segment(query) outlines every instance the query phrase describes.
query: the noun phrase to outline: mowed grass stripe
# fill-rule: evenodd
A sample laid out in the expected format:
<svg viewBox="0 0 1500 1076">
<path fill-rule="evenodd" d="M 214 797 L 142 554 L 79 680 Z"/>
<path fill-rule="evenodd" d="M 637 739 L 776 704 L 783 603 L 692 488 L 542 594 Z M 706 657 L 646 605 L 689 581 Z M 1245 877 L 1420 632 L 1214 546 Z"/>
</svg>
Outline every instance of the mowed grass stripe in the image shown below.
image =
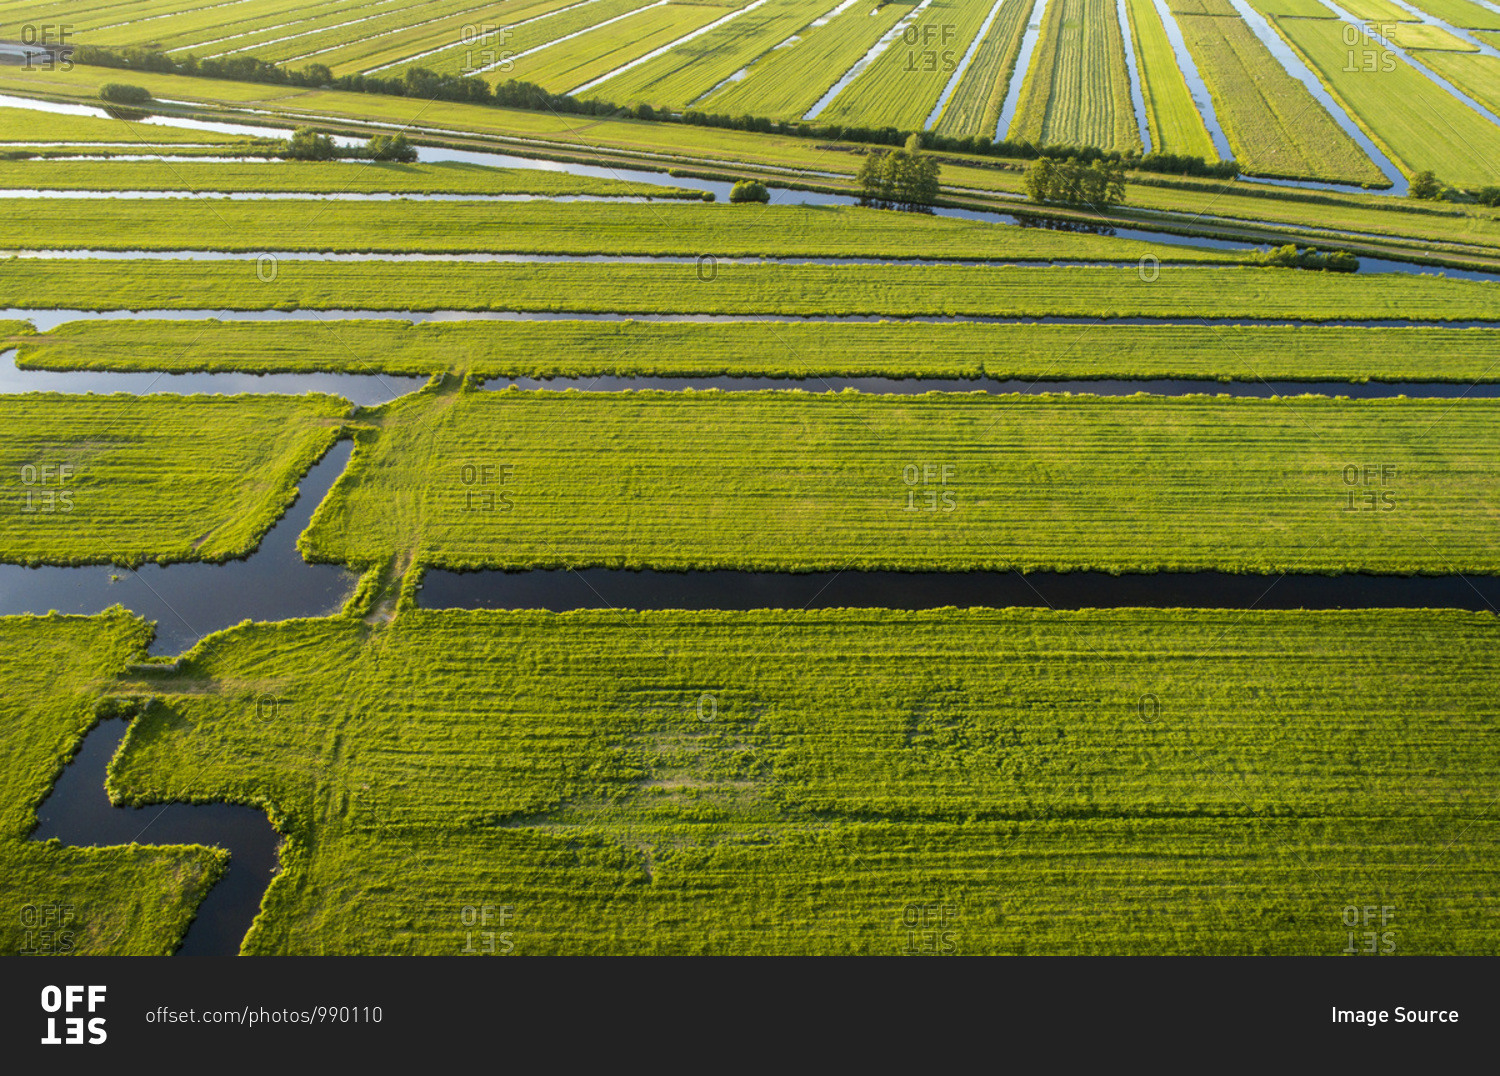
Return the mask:
<svg viewBox="0 0 1500 1076">
<path fill-rule="evenodd" d="M 820 27 L 810 28 L 795 45 L 769 53 L 751 65 L 745 78 L 727 85 L 698 102 L 695 107 L 710 113 L 747 114 L 785 120 L 800 119 L 878 40 L 916 6 L 916 0 L 898 3 L 888 3 L 874 10 L 858 3 Z"/>
<path fill-rule="evenodd" d="M 1486 913 L 1497 887 L 1488 852 L 1499 832 L 1486 791 L 1496 777 L 1496 618 L 1426 611 L 1334 612 L 949 610 L 936 611 L 463 613 L 408 610 L 380 628 L 345 619 L 242 626 L 209 640 L 180 669 L 141 686 L 163 699 L 133 730 L 114 767 L 114 783 L 130 800 L 223 799 L 274 803 L 289 845 L 245 949 L 255 953 L 453 953 L 464 945 L 442 894 L 480 890 L 511 907 L 514 952 L 900 952 L 912 942 L 901 916 L 914 897 L 946 906 L 958 952 L 1341 953 L 1349 942 L 1336 913 L 1378 876 L 1381 898 L 1400 907 L 1402 952 L 1496 952 Z M 287 700 L 271 720 L 257 717 L 256 698 L 273 683 Z"/>
<path fill-rule="evenodd" d="M 1039 42 L 1008 137 L 1038 145 L 1094 146 L 1108 150 L 1142 149 L 1134 113 L 1122 36 L 1114 0 L 1050 0 Z"/>
<path fill-rule="evenodd" d="M 572 204 L 541 201 L 493 204 L 440 202 L 325 202 L 296 205 L 282 202 L 82 199 L 0 199 L 0 249 L 63 249 L 138 250 L 468 252 L 571 254 L 669 255 L 688 258 L 778 256 L 926 258 L 1005 259 L 1065 259 L 1136 262 L 1148 254 L 1164 262 L 1232 262 L 1239 256 L 1231 252 L 925 215 L 898 214 L 857 207 L 746 206 L 689 204 Z"/>
<path fill-rule="evenodd" d="M 1037 0 L 1005 0 L 988 34 L 947 104 L 935 128 L 938 133 L 951 136 L 992 138 L 996 129 L 1032 10 Z"/>
<path fill-rule="evenodd" d="M 1497 179 L 1496 161 L 1500 159 L 1500 128 L 1443 90 L 1408 63 L 1371 39 L 1356 47 L 1374 56 L 1376 70 L 1346 70 L 1348 50 L 1339 25 L 1321 20 L 1278 20 L 1275 24 L 1322 79 L 1329 90 L 1372 139 L 1408 176 L 1430 169 L 1451 183 L 1469 186 L 1492 184 Z M 1401 101 L 1402 108 L 1390 108 L 1392 100 Z"/>
<path fill-rule="evenodd" d="M 1493 113 L 1500 115 L 1500 58 L 1478 55 L 1424 50 L 1412 53 L 1414 59 L 1433 70 Z M 1500 169 L 1495 174 L 1500 179 Z"/>
<path fill-rule="evenodd" d="M 1160 153 L 1198 156 L 1210 161 L 1218 159 L 1218 153 L 1176 61 L 1176 56 L 1153 0 L 1127 0 L 1127 11 L 1130 21 L 1153 150 Z"/>
<path fill-rule="evenodd" d="M 268 167 L 264 164 L 179 161 L 86 161 L 32 160 L 0 162 L 0 200 L 8 189 L 89 191 L 298 192 L 338 194 L 377 193 L 418 193 L 572 195 L 700 199 L 698 191 L 536 169 L 491 167 L 455 162 L 412 164 L 370 161 L 356 165 L 288 160 Z M 137 206 L 118 210 L 126 220 Z M 309 217 L 316 217 L 317 209 L 304 209 Z M 295 213 L 282 204 L 280 214 Z"/>
<path fill-rule="evenodd" d="M 1213 98 L 1216 114 L 1240 165 L 1249 174 L 1296 178 L 1313 178 L 1350 183 L 1386 184 L 1384 175 L 1299 81 L 1288 74 L 1242 20 L 1210 16 L 1178 15 L 1178 22 L 1203 80 Z M 1322 25 L 1322 20 L 1288 20 L 1310 26 Z M 1341 24 L 1329 23 L 1336 37 Z"/>
<path fill-rule="evenodd" d="M 1500 446 L 1500 401 L 1276 399 L 944 395 L 894 396 L 782 393 L 617 393 L 460 392 L 430 389 L 381 408 L 374 428 L 360 433 L 354 457 L 301 540 L 312 558 L 372 567 L 398 555 L 438 567 L 843 570 L 1410 572 L 1500 571 L 1500 486 L 1492 462 Z M 474 512 L 461 471 L 480 457 L 513 468 L 513 511 Z"/>
<path fill-rule="evenodd" d="M 819 122 L 915 130 L 920 130 L 994 4 L 994 0 L 934 0 L 930 6 L 818 116 Z"/>
<path fill-rule="evenodd" d="M 701 279 L 694 265 L 335 264 L 282 261 L 270 282 L 257 275 L 257 262 L 155 262 L 17 259 L 7 262 L 0 283 L 0 301 L 5 308 L 94 310 L 205 309 L 509 310 L 542 312 L 899 317 L 1126 317 L 1333 320 L 1404 319 L 1435 321 L 1497 320 L 1496 284 L 1439 277 L 1316 275 L 1295 270 L 1162 267 L 1158 280 L 1146 282 L 1136 268 L 1063 268 L 843 267 L 719 264 L 711 281 Z"/>
<path fill-rule="evenodd" d="M 582 96 L 625 104 L 640 102 L 673 108 L 685 108 L 731 76 L 794 35 L 831 9 L 830 0 L 771 0 L 762 7 L 638 67 L 612 78 Z"/>
<path fill-rule="evenodd" d="M 553 93 L 568 93 L 628 63 L 713 22 L 752 1 L 737 0 L 725 7 L 675 2 L 640 12 L 617 23 L 602 27 L 568 41 L 557 42 L 531 56 L 515 60 L 504 77 L 535 83 Z"/>
<path fill-rule="evenodd" d="M 0 517 L 0 562 L 60 564 L 219 561 L 246 555 L 294 499 L 299 477 L 332 445 L 349 404 L 329 396 L 78 396 L 32 394 L 0 397 L 0 495 L 7 509 Z"/>
<path fill-rule="evenodd" d="M 233 322 L 110 319 L 70 322 L 44 334 L 32 334 L 25 323 L 0 324 L 0 347 L 10 334 L 20 368 L 173 371 L 301 372 L 322 371 L 426 375 L 452 371 L 484 377 L 676 377 L 763 376 L 806 378 L 808 392 L 824 391 L 820 377 L 1020 378 L 1054 380 L 1085 378 L 1189 378 L 1193 379 L 1500 382 L 1500 329 L 1207 326 L 881 323 L 826 324 L 745 322 L 730 324 L 558 321 L 405 322 L 376 320 Z"/>
</svg>

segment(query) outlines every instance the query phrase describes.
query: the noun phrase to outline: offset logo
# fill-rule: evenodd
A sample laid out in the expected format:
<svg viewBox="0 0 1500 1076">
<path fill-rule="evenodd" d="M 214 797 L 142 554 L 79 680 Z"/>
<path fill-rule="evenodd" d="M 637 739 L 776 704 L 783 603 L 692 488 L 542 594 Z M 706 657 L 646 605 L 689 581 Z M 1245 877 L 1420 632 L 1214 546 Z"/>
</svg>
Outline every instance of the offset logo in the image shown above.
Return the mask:
<svg viewBox="0 0 1500 1076">
<path fill-rule="evenodd" d="M 74 1013 L 95 1013 L 105 1002 L 106 989 L 105 985 L 72 985 L 62 986 L 48 985 L 42 989 L 40 997 L 42 1010 L 46 1015 L 46 1035 L 39 1041 L 45 1045 L 98 1045 L 107 1041 L 106 1020 L 103 1016 L 70 1015 Z"/>
</svg>

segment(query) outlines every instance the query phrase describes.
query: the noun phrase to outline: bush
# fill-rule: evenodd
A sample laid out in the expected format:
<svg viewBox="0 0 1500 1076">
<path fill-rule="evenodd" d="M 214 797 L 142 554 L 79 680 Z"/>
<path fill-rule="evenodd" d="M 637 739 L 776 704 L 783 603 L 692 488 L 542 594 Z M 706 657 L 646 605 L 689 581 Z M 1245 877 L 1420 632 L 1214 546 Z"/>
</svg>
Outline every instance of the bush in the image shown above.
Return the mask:
<svg viewBox="0 0 1500 1076">
<path fill-rule="evenodd" d="M 770 193 L 762 183 L 752 180 L 742 180 L 735 183 L 731 191 L 730 198 L 730 203 L 745 203 L 756 202 L 764 204 L 770 202 Z"/>
<path fill-rule="evenodd" d="M 716 201 L 716 195 L 711 191 L 704 191 L 701 195 L 702 201 L 711 203 Z"/>
<path fill-rule="evenodd" d="M 145 103 L 151 100 L 151 95 L 146 88 L 130 84 L 112 83 L 105 83 L 100 90 L 101 99 L 113 103 L 132 105 L 137 105 Z"/>
<path fill-rule="evenodd" d="M 1356 272 L 1360 263 L 1355 255 L 1342 251 L 1320 252 L 1315 248 L 1302 249 L 1290 244 L 1258 253 L 1254 261 L 1260 265 L 1340 272 Z"/>
<path fill-rule="evenodd" d="M 1480 204 L 1491 207 L 1500 207 L 1500 187 L 1494 186 L 1486 186 L 1475 192 L 1475 199 Z"/>
</svg>

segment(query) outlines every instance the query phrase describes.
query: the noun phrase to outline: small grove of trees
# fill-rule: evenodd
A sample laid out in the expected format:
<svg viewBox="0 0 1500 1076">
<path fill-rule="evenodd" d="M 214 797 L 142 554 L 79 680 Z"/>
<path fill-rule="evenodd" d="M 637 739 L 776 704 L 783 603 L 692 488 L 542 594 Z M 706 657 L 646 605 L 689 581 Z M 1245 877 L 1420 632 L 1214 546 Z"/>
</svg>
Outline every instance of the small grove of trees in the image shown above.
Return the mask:
<svg viewBox="0 0 1500 1076">
<path fill-rule="evenodd" d="M 770 199 L 770 194 L 768 190 L 762 183 L 752 180 L 742 180 L 735 183 L 732 188 L 729 199 L 731 203 L 768 203 Z"/>
<path fill-rule="evenodd" d="M 1260 265 L 1340 272 L 1356 272 L 1359 267 L 1358 257 L 1348 252 L 1342 251 L 1319 252 L 1316 248 L 1299 248 L 1293 243 L 1258 253 L 1253 260 Z"/>
<path fill-rule="evenodd" d="M 1490 207 L 1500 207 L 1500 186 L 1487 186 L 1479 189 L 1475 192 L 1476 201 L 1480 204 Z"/>
<path fill-rule="evenodd" d="M 151 95 L 146 88 L 134 85 L 110 82 L 103 85 L 100 89 L 99 93 L 102 100 L 113 103 L 132 105 L 138 105 L 143 104 L 151 100 Z"/>
<path fill-rule="evenodd" d="M 1032 202 L 1101 207 L 1124 202 L 1126 195 L 1125 169 L 1122 163 L 1097 159 L 1087 164 L 1073 157 L 1063 160 L 1040 158 L 1029 167 L 1025 176 L 1025 189 Z"/>
<path fill-rule="evenodd" d="M 277 154 L 290 160 L 327 161 L 345 157 L 352 157 L 383 161 L 415 162 L 418 158 L 418 151 L 401 132 L 394 135 L 375 134 L 364 147 L 345 148 L 335 145 L 331 136 L 320 134 L 312 127 L 300 127 L 295 130 L 291 139 L 281 143 Z"/>
<path fill-rule="evenodd" d="M 924 211 L 935 202 L 940 192 L 940 162 L 922 152 L 920 135 L 913 134 L 908 140 L 904 149 L 867 154 L 857 174 L 862 205 L 911 211 Z"/>
</svg>

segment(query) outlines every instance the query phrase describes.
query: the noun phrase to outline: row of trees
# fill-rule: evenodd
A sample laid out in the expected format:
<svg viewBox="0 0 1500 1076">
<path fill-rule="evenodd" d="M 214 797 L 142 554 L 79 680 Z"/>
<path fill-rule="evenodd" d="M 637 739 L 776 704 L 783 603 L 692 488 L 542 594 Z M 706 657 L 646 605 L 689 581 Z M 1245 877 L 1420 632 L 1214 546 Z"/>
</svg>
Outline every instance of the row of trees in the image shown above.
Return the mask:
<svg viewBox="0 0 1500 1076">
<path fill-rule="evenodd" d="M 913 134 L 903 148 L 888 152 L 875 152 L 867 154 L 857 174 L 862 204 L 882 208 L 894 208 L 909 211 L 921 211 L 935 203 L 940 192 L 940 164 L 935 158 L 921 152 L 920 136 Z"/>
<path fill-rule="evenodd" d="M 1122 203 L 1127 195 L 1124 163 L 1096 159 L 1088 164 L 1074 157 L 1061 161 L 1044 158 L 1036 161 L 1029 167 L 1025 176 L 1025 189 L 1032 202 L 1102 207 Z"/>
<path fill-rule="evenodd" d="M 335 77 L 326 65 L 314 63 L 299 69 L 285 68 L 247 56 L 196 59 L 190 55 L 177 58 L 156 50 L 128 47 L 119 50 L 81 44 L 73 50 L 74 62 L 86 65 L 397 96 L 454 101 L 565 114 L 627 116 L 654 121 L 777 134 L 810 139 L 903 147 L 913 133 L 892 127 L 878 128 L 777 121 L 757 116 L 717 114 L 690 109 L 679 113 L 642 104 L 623 107 L 611 102 L 550 93 L 535 84 L 511 80 L 492 86 L 479 76 L 441 75 L 423 68 L 410 68 L 400 77 L 349 75 Z M 1120 161 L 1133 171 L 1225 178 L 1239 175 L 1237 163 L 1180 155 L 1107 152 L 1094 147 L 1036 146 L 1026 141 L 993 140 L 979 136 L 951 137 L 921 131 L 917 136 L 924 150 L 1030 160 L 1039 158 Z"/>
</svg>

